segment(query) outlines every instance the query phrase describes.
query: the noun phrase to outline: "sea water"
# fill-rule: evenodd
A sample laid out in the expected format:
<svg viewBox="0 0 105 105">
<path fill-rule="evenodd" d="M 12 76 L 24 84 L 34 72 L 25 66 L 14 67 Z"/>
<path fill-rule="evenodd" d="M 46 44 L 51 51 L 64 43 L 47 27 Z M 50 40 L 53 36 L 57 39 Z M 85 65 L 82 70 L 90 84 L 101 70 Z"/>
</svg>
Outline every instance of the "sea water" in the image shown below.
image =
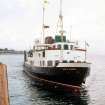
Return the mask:
<svg viewBox="0 0 105 105">
<path fill-rule="evenodd" d="M 91 70 L 90 75 L 87 79 L 86 84 L 82 86 L 81 92 L 79 96 L 78 94 L 64 93 L 53 92 L 46 90 L 42 89 L 32 85 L 32 81 L 30 79 L 23 71 L 24 70 L 23 65 L 24 59 L 23 55 L 0 55 L 0 62 L 1 62 L 7 65 L 8 79 L 9 89 L 10 101 L 11 105 L 105 105 L 105 56 L 99 55 L 92 55 L 91 54 L 90 59 L 92 63 L 91 66 Z"/>
</svg>

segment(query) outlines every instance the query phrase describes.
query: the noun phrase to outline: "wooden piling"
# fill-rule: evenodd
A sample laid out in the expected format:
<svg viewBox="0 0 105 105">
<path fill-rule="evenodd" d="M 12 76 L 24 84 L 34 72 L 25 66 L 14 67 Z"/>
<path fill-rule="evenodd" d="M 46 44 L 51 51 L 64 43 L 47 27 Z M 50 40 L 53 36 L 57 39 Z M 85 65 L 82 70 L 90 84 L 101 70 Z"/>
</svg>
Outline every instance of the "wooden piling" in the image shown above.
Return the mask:
<svg viewBox="0 0 105 105">
<path fill-rule="evenodd" d="M 7 69 L 6 65 L 2 64 L 0 64 L 0 105 L 11 105 L 9 104 L 9 100 L 8 87 L 8 82 L 7 73 Z"/>
</svg>

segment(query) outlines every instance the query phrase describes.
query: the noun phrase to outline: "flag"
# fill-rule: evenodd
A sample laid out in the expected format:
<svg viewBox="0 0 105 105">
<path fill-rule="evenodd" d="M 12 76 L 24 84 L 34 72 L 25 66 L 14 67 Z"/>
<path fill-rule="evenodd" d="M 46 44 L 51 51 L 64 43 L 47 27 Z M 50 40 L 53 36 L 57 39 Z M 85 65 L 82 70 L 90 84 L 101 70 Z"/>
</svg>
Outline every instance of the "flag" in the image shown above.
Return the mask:
<svg viewBox="0 0 105 105">
<path fill-rule="evenodd" d="M 44 3 L 47 4 L 49 2 L 46 0 L 44 0 Z"/>
<path fill-rule="evenodd" d="M 47 0 L 43 0 L 43 7 L 46 8 L 46 7 L 49 3 L 49 1 Z"/>
<path fill-rule="evenodd" d="M 49 28 L 49 26 L 45 25 L 44 24 L 44 28 Z"/>
</svg>

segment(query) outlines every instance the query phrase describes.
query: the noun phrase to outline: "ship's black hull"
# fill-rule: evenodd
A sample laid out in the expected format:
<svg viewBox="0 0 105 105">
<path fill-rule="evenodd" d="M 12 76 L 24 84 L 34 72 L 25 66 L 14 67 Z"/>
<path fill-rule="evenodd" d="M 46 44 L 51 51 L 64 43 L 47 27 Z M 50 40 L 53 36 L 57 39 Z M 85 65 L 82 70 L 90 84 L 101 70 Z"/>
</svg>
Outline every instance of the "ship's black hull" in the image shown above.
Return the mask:
<svg viewBox="0 0 105 105">
<path fill-rule="evenodd" d="M 25 71 L 29 72 L 31 75 L 36 76 L 40 78 L 41 78 L 51 81 L 62 83 L 71 85 L 75 85 L 79 86 L 83 83 L 85 82 L 86 78 L 89 74 L 89 70 L 90 71 L 88 67 L 77 67 L 79 68 L 74 67 L 76 68 L 72 67 L 73 68 L 68 67 L 64 68 L 66 67 L 36 67 L 26 64 L 25 65 Z"/>
</svg>

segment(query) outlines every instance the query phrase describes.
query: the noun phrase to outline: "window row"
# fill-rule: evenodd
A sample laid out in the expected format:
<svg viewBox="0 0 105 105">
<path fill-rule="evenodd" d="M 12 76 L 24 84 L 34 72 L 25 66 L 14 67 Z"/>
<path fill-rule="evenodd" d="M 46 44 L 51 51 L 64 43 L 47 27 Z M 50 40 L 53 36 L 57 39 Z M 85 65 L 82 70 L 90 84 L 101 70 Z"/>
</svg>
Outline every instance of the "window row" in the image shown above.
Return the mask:
<svg viewBox="0 0 105 105">
<path fill-rule="evenodd" d="M 66 44 L 62 45 L 60 44 L 56 44 L 58 45 L 54 45 L 45 47 L 35 47 L 34 45 L 34 50 L 37 50 L 38 51 L 46 49 L 47 50 L 62 50 L 60 49 L 68 50 L 72 50 L 74 46 L 75 45 L 70 45 Z"/>
<path fill-rule="evenodd" d="M 55 66 L 55 67 L 59 64 L 59 60 L 53 61 L 50 60 L 45 63 L 45 61 L 40 61 L 40 66 L 42 67 L 46 65 L 50 67 Z M 68 63 L 68 61 L 67 60 L 63 60 L 62 63 Z M 69 63 L 74 63 L 74 60 L 70 60 Z"/>
</svg>

